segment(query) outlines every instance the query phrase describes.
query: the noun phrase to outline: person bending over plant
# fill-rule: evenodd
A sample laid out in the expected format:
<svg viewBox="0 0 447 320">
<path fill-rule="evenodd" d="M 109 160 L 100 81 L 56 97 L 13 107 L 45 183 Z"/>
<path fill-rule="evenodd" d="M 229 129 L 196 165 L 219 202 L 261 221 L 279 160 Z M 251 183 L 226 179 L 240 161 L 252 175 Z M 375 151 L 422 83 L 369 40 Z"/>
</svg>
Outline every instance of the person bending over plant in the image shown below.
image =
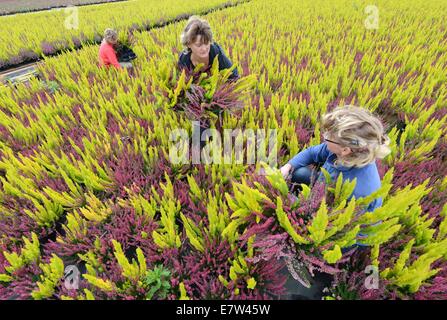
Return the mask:
<svg viewBox="0 0 447 320">
<path fill-rule="evenodd" d="M 354 106 L 344 106 L 336 108 L 322 117 L 322 129 L 324 142 L 318 145 L 310 147 L 300 152 L 281 168 L 282 175 L 286 178 L 291 174 L 291 179 L 293 183 L 310 185 L 311 181 L 317 180 L 322 181 L 324 177 L 323 173 L 317 169 L 313 170 L 308 166 L 313 165 L 322 166 L 331 176 L 333 182 L 341 172 L 343 180 L 350 180 L 357 179 L 356 186 L 350 198 L 366 197 L 381 187 L 381 182 L 375 160 L 384 158 L 391 152 L 389 146 L 390 139 L 385 133 L 381 121 L 366 109 Z M 382 205 L 382 198 L 377 198 L 367 206 L 367 211 L 372 211 Z"/>
<path fill-rule="evenodd" d="M 190 17 L 184 30 L 181 35 L 181 42 L 186 49 L 180 53 L 178 64 L 180 69 L 194 70 L 199 64 L 203 65 L 201 70 L 206 71 L 211 67 L 216 56 L 218 57 L 219 66 L 219 70 L 228 69 L 232 67 L 232 63 L 226 55 L 220 45 L 213 41 L 213 37 L 211 28 L 208 22 L 196 16 Z M 230 77 L 229 80 L 234 80 L 239 77 L 238 70 L 234 68 Z"/>
<path fill-rule="evenodd" d="M 117 52 L 116 54 L 115 47 L 118 42 L 118 34 L 115 30 L 107 28 L 104 33 L 104 37 L 99 49 L 99 63 L 101 67 L 108 67 L 112 66 L 118 69 L 128 68 L 132 68 L 132 63 L 128 62 L 119 62 L 117 56 Z"/>
</svg>

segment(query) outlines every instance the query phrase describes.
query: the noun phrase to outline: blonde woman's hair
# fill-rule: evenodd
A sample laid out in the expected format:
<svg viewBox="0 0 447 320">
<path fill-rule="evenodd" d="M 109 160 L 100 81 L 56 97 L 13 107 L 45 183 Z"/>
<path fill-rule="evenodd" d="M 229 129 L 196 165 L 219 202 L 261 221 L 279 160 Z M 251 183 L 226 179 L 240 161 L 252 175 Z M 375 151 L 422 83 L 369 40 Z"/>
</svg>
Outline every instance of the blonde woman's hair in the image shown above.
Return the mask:
<svg viewBox="0 0 447 320">
<path fill-rule="evenodd" d="M 202 43 L 211 43 L 213 40 L 213 36 L 211 28 L 209 24 L 206 20 L 202 19 L 197 16 L 191 16 L 188 21 L 186 26 L 181 35 L 181 42 L 185 48 L 189 51 L 188 46 L 195 41 L 198 36 L 201 36 Z"/>
<path fill-rule="evenodd" d="M 118 38 L 118 34 L 116 30 L 108 28 L 104 31 L 104 40 L 110 43 L 116 42 Z"/>
<path fill-rule="evenodd" d="M 391 151 L 389 147 L 390 140 L 384 130 L 382 122 L 368 110 L 360 107 L 345 105 L 347 106 L 338 107 L 323 116 L 322 121 L 322 129 L 323 133 L 328 134 L 332 137 L 336 138 L 341 145 L 349 148 L 353 151 L 348 155 L 336 160 L 336 164 L 340 164 L 347 167 L 362 167 L 378 159 L 384 159 Z"/>
</svg>

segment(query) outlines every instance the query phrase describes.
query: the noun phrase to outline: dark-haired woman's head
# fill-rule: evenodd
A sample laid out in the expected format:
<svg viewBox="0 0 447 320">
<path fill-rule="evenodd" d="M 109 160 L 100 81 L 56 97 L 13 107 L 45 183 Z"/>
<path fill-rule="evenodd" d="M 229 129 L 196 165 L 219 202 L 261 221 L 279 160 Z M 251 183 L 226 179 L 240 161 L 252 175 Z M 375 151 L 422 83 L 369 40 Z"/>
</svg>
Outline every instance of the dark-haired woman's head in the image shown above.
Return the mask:
<svg viewBox="0 0 447 320">
<path fill-rule="evenodd" d="M 213 41 L 213 36 L 210 25 L 207 21 L 196 16 L 191 16 L 181 36 L 181 41 L 184 47 L 188 49 L 188 51 L 192 52 L 196 57 L 205 59 L 209 54 L 210 46 Z"/>
</svg>

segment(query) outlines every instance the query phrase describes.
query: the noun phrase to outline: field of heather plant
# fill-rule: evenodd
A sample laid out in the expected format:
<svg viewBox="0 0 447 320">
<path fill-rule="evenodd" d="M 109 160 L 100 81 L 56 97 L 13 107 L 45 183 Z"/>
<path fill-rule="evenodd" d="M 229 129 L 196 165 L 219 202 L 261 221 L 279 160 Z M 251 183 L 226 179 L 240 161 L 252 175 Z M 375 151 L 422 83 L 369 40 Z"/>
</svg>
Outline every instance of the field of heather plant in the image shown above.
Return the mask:
<svg viewBox="0 0 447 320">
<path fill-rule="evenodd" d="M 107 4 L 108 11 L 78 12 L 83 35 L 90 40 L 108 24 L 120 30 L 120 37 L 129 37 L 137 57 L 133 69 L 122 71 L 98 67 L 98 45 L 85 41 L 81 49 L 43 58 L 39 65 L 40 78 L 14 86 L 0 85 L 0 299 L 241 299 L 268 299 L 289 298 L 291 276 L 304 292 L 317 285 L 317 278 L 323 274 L 330 280 L 325 290 L 313 299 L 341 300 L 368 299 L 447 299 L 447 28 L 447 2 L 440 0 L 376 0 L 372 8 L 367 0 L 313 0 L 243 1 L 227 7 L 225 1 L 164 1 L 147 9 L 141 3 L 153 0 L 138 0 L 125 5 Z M 391 154 L 376 162 L 382 182 L 381 188 L 366 198 L 349 198 L 357 182 L 329 178 L 294 195 L 278 169 L 301 150 L 323 142 L 319 120 L 323 114 L 345 104 L 361 106 L 375 112 L 384 123 L 390 142 Z M 181 129 L 191 136 L 195 119 L 208 119 L 215 129 L 275 130 L 274 148 L 263 144 L 264 154 L 256 163 L 222 161 L 222 154 L 213 154 L 213 163 L 172 162 L 172 132 Z M 227 83 L 231 71 L 213 68 L 199 75 L 182 72 L 176 66 L 182 47 L 180 36 L 188 15 L 216 7 L 221 9 L 202 16 L 211 24 L 214 37 L 238 68 L 241 79 Z M 72 41 L 80 32 L 56 28 L 60 17 L 28 15 L 0 18 L 0 28 L 9 27 L 0 37 L 0 57 L 5 65 L 23 61 L 23 49 L 41 55 L 41 44 Z M 365 206 L 381 196 L 384 204 L 372 212 L 361 214 Z M 144 31 L 154 22 L 178 18 L 175 23 Z M 33 28 L 39 19 L 48 19 L 48 30 Z M 243 149 L 247 154 L 252 145 L 243 143 Z M 223 111 L 219 122 L 213 111 Z M 189 143 L 180 147 L 189 151 Z"/>
<path fill-rule="evenodd" d="M 45 11 L 28 14 L 13 15 L 0 17 L 0 28 L 2 32 L 0 36 L 0 69 L 29 61 L 33 61 L 42 57 L 52 55 L 68 49 L 79 48 L 84 44 L 100 42 L 105 28 L 112 26 L 123 34 L 139 30 L 144 30 L 172 21 L 180 20 L 192 14 L 200 14 L 223 7 L 230 6 L 242 0 L 209 0 L 205 1 L 190 0 L 186 1 L 172 0 L 157 1 L 153 0 L 134 0 L 113 3 L 84 6 L 74 8 L 63 8 L 59 10 Z"/>
</svg>

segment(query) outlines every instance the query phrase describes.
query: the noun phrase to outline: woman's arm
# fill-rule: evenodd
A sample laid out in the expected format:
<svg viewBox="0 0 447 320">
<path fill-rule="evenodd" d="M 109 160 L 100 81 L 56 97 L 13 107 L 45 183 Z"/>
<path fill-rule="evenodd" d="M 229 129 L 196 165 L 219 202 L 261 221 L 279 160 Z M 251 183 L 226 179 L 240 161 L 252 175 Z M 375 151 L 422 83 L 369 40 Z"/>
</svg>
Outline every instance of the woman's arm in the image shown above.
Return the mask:
<svg viewBox="0 0 447 320">
<path fill-rule="evenodd" d="M 310 147 L 300 152 L 291 159 L 288 163 L 294 168 L 304 167 L 313 164 L 320 163 L 324 163 L 329 155 L 329 151 L 326 144 L 322 142 L 322 144 L 315 146 Z"/>
<path fill-rule="evenodd" d="M 116 53 L 113 48 L 110 47 L 105 53 L 106 53 L 107 59 L 110 63 L 110 64 L 114 66 L 115 68 L 120 69 L 122 68 L 118 61 L 116 54 Z"/>
<path fill-rule="evenodd" d="M 287 164 L 280 168 L 280 170 L 284 178 L 288 176 L 291 170 L 296 168 L 303 167 L 307 166 L 314 163 L 320 163 L 325 162 L 329 154 L 329 151 L 326 144 L 321 144 L 316 146 L 310 147 L 302 151 L 293 157 Z"/>
<path fill-rule="evenodd" d="M 224 51 L 220 46 L 219 44 L 215 43 L 217 49 L 217 53 L 219 56 L 219 68 L 220 70 L 224 69 L 228 69 L 232 67 L 233 65 L 231 61 L 226 55 Z M 237 68 L 234 68 L 229 78 L 233 80 L 239 78 L 239 76 Z"/>
</svg>

